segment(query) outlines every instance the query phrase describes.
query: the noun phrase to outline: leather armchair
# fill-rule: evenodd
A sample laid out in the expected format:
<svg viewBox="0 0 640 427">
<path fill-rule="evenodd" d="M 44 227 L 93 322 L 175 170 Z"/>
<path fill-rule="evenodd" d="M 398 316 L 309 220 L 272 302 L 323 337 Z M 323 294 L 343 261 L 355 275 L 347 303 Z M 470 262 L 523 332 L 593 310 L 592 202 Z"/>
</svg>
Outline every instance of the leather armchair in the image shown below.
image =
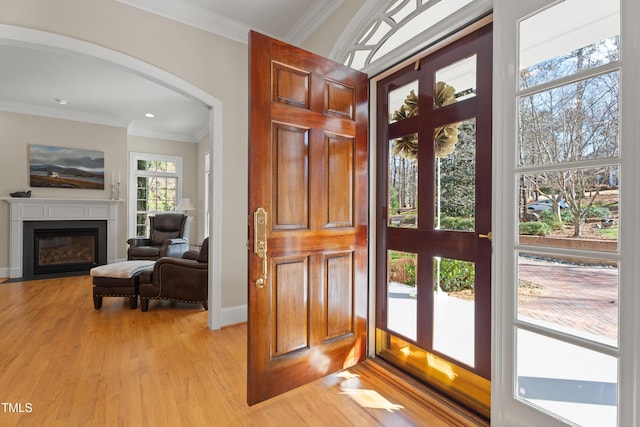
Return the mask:
<svg viewBox="0 0 640 427">
<path fill-rule="evenodd" d="M 189 243 L 188 239 L 191 219 L 184 214 L 170 213 L 165 213 L 150 216 L 150 236 L 147 238 L 132 238 L 127 240 L 129 247 L 127 253 L 127 260 L 156 260 L 162 257 L 169 257 L 180 258 L 189 249 Z"/>
<path fill-rule="evenodd" d="M 139 293 L 142 312 L 148 311 L 149 299 L 155 299 L 202 304 L 205 310 L 208 310 L 208 237 L 203 241 L 200 251 L 195 259 L 190 259 L 191 251 L 185 254 L 185 258 L 174 258 L 164 257 L 157 260 L 152 271 L 142 272 L 140 278 Z"/>
</svg>

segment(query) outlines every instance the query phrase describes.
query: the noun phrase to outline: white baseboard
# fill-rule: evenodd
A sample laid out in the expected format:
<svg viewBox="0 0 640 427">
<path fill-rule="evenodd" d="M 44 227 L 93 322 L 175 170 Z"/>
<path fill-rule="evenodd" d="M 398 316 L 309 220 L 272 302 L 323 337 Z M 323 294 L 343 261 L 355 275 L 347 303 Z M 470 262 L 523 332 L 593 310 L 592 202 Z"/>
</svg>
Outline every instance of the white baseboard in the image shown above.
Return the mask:
<svg viewBox="0 0 640 427">
<path fill-rule="evenodd" d="M 0 277 L 6 278 L 10 277 L 10 268 L 8 267 L 0 267 Z"/>
<path fill-rule="evenodd" d="M 247 322 L 248 316 L 248 305 L 239 305 L 241 306 L 230 307 L 221 309 L 221 327 Z"/>
</svg>

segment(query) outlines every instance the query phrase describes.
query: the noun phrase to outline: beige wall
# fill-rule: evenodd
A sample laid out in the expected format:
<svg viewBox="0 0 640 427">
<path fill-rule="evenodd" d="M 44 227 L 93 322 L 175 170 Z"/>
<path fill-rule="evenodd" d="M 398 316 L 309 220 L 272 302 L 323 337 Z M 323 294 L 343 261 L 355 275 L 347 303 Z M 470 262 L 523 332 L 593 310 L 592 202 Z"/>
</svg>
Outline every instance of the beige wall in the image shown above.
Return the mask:
<svg viewBox="0 0 640 427">
<path fill-rule="evenodd" d="M 126 148 L 127 140 L 126 129 L 121 128 L 19 114 L 0 111 L 0 186 L 0 196 L 8 197 L 11 192 L 31 189 L 33 198 L 98 199 L 110 199 L 111 171 L 122 171 L 123 182 L 127 171 L 127 155 Z M 104 151 L 106 180 L 104 190 L 90 190 L 29 187 L 28 156 L 28 144 L 46 145 Z M 7 202 L 0 202 L 0 269 L 9 267 L 9 244 L 8 240 L 9 228 L 9 210 Z M 125 202 L 118 209 L 118 235 L 121 243 L 117 248 L 117 258 L 126 258 L 126 217 Z M 122 198 L 126 201 L 126 185 L 122 186 Z"/>
<path fill-rule="evenodd" d="M 0 197 L 8 197 L 11 192 L 31 189 L 33 198 L 88 199 L 107 199 L 111 197 L 110 186 L 112 175 L 121 174 L 121 198 L 123 202 L 118 211 L 118 231 L 119 243 L 116 256 L 120 259 L 126 258 L 126 240 L 129 236 L 127 209 L 129 151 L 177 156 L 183 158 L 183 197 L 190 197 L 194 204 L 198 204 L 198 174 L 197 169 L 199 144 L 133 136 L 127 136 L 126 129 L 122 128 L 5 112 L 0 111 L 0 153 Z M 104 151 L 105 155 L 105 190 L 88 190 L 29 187 L 28 158 L 28 144 L 46 145 Z M 7 203 L 0 203 L 0 269 L 7 268 L 9 264 L 8 252 L 9 210 Z M 193 241 L 201 240 L 197 227 L 193 227 L 191 237 Z"/>
<path fill-rule="evenodd" d="M 364 4 L 366 0 L 348 0 L 343 3 L 341 7 L 301 44 L 301 47 L 305 49 L 323 56 L 328 57 L 341 34 L 355 15 Z"/>
<path fill-rule="evenodd" d="M 112 0 L 20 0 L 0 0 L 0 23 L 46 31 L 72 37 L 112 49 L 142 60 L 171 73 L 203 90 L 223 102 L 223 149 L 225 165 L 221 171 L 224 187 L 222 196 L 224 210 L 222 218 L 223 235 L 211 237 L 221 239 L 222 251 L 222 308 L 247 304 L 246 268 L 247 156 L 247 100 L 248 70 L 247 45 L 231 41 L 158 16 L 147 13 Z M 126 157 L 126 149 L 121 154 Z"/>
</svg>

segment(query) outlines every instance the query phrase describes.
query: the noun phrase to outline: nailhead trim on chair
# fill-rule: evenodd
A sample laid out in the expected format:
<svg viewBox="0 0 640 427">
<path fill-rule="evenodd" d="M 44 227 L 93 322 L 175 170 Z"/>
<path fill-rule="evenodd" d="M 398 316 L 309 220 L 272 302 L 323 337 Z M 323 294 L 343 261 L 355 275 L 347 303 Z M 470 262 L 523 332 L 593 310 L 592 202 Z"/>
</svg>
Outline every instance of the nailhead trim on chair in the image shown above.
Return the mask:
<svg viewBox="0 0 640 427">
<path fill-rule="evenodd" d="M 198 303 L 202 304 L 203 303 L 208 302 L 208 300 L 185 300 L 177 299 L 162 297 L 142 297 L 142 296 L 139 298 L 144 299 L 151 299 L 162 300 L 179 302 L 190 303 Z"/>
<path fill-rule="evenodd" d="M 125 294 L 127 295 L 119 294 L 99 294 L 101 295 L 96 295 L 94 296 L 107 297 L 130 297 L 139 296 L 136 294 Z"/>
</svg>

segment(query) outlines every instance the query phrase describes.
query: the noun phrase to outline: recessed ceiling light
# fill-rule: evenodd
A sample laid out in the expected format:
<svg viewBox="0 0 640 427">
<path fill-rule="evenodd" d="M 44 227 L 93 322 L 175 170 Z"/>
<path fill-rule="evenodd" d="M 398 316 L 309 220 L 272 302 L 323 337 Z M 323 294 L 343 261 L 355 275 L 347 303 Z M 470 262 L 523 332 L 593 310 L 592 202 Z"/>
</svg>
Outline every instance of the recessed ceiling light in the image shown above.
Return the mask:
<svg viewBox="0 0 640 427">
<path fill-rule="evenodd" d="M 59 104 L 62 105 L 67 105 L 68 101 L 64 99 L 56 98 L 55 97 L 54 101 Z"/>
<path fill-rule="evenodd" d="M 154 118 L 155 117 L 154 114 L 150 113 L 146 113 L 145 116 L 146 117 L 150 118 Z"/>
</svg>

